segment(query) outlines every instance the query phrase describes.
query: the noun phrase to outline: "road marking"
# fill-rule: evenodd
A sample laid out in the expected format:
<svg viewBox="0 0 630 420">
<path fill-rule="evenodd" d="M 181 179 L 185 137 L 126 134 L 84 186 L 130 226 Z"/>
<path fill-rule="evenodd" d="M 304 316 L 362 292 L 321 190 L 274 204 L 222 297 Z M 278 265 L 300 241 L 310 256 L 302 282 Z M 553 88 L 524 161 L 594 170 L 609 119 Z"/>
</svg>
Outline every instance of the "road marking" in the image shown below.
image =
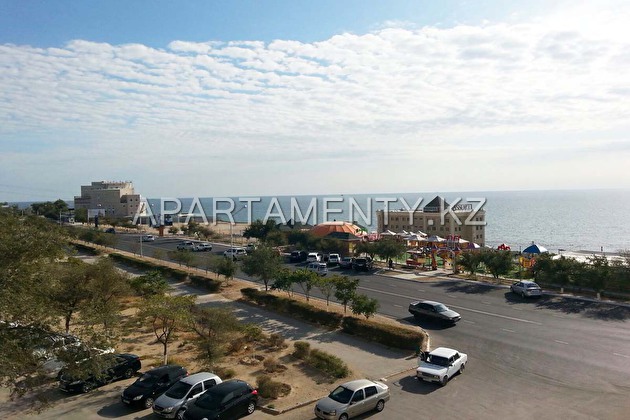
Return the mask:
<svg viewBox="0 0 630 420">
<path fill-rule="evenodd" d="M 614 355 L 626 358 L 630 358 L 630 356 L 618 353 L 613 353 Z"/>
<path fill-rule="evenodd" d="M 468 308 L 455 305 L 449 305 L 453 308 L 459 309 L 467 311 L 481 314 L 510 320 L 520 322 L 521 322 L 540 326 L 544 324 L 538 322 L 499 314 Z M 422 300 L 422 299 L 405 295 L 374 289 L 363 287 L 359 287 L 359 289 L 367 290 L 392 296 L 400 297 L 413 300 Z"/>
<path fill-rule="evenodd" d="M 562 344 L 568 345 L 569 343 L 564 341 L 558 340 L 553 340 L 556 342 Z"/>
<path fill-rule="evenodd" d="M 509 332 L 514 333 L 515 331 L 510 329 L 502 328 L 500 329 L 507 332 Z"/>
<path fill-rule="evenodd" d="M 395 304 L 392 305 L 395 307 L 402 308 L 403 306 Z"/>
<path fill-rule="evenodd" d="M 521 311 L 524 309 L 520 308 L 512 307 L 513 310 Z"/>
<path fill-rule="evenodd" d="M 475 324 L 475 322 L 468 320 L 462 320 L 462 322 L 463 322 L 471 324 Z"/>
<path fill-rule="evenodd" d="M 483 301 L 480 303 L 487 305 L 491 305 L 491 303 L 487 301 Z"/>
<path fill-rule="evenodd" d="M 425 289 L 416 289 L 420 292 L 425 292 Z"/>
</svg>

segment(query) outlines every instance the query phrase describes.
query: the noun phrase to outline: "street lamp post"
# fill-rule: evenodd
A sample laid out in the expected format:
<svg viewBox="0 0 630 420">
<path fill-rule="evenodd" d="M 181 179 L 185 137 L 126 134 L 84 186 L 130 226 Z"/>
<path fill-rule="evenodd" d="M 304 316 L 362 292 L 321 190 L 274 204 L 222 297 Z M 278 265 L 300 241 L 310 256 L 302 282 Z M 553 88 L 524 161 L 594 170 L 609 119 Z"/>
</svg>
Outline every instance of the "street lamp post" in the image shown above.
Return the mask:
<svg viewBox="0 0 630 420">
<path fill-rule="evenodd" d="M 233 227 L 235 223 L 234 221 L 230 221 L 230 235 L 231 243 L 230 241 L 231 247 L 232 250 L 234 246 L 233 235 Z M 246 208 L 247 208 L 247 204 L 244 204 L 240 209 L 235 212 L 234 212 L 233 216 L 235 216 L 241 211 Z"/>
</svg>

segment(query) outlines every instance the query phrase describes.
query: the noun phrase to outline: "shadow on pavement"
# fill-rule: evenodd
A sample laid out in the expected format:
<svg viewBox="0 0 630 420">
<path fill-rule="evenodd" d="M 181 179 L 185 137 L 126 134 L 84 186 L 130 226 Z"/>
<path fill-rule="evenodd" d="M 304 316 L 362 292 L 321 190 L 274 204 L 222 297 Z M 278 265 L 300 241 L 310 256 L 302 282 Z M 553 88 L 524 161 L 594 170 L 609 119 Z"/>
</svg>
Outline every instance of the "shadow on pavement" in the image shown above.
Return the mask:
<svg viewBox="0 0 630 420">
<path fill-rule="evenodd" d="M 504 294 L 505 299 L 507 303 L 512 304 L 540 304 L 544 302 L 552 299 L 552 297 L 545 296 L 534 298 L 524 298 L 508 290 Z"/>
<path fill-rule="evenodd" d="M 402 378 L 398 381 L 393 383 L 394 386 L 400 386 L 403 392 L 408 392 L 414 394 L 427 395 L 435 391 L 441 387 L 437 384 L 435 384 L 419 380 L 414 376 L 407 376 Z"/>
<path fill-rule="evenodd" d="M 478 283 L 473 283 L 457 281 L 443 281 L 431 284 L 432 287 L 440 287 L 445 288 L 445 291 L 451 293 L 481 294 L 489 293 L 490 292 L 496 290 L 495 286 L 486 284 Z"/>
<path fill-rule="evenodd" d="M 402 318 L 397 318 L 396 320 L 403 323 L 407 323 L 413 326 L 418 326 L 426 330 L 435 331 L 444 330 L 452 328 L 457 324 L 454 324 L 443 322 L 437 320 L 423 319 L 416 320 L 413 316 L 409 316 Z"/>
<path fill-rule="evenodd" d="M 586 317 L 606 321 L 624 321 L 630 318 L 630 308 L 606 303 L 564 298 L 544 298 L 537 303 L 537 307 L 553 310 L 568 314 L 581 314 Z"/>
</svg>

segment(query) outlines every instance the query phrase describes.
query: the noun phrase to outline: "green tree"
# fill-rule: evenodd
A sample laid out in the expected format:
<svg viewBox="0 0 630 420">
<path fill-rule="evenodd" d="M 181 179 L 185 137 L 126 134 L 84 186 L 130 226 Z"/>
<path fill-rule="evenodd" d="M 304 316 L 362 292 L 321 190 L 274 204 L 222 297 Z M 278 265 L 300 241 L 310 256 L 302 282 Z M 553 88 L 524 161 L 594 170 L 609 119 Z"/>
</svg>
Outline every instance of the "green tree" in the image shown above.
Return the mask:
<svg viewBox="0 0 630 420">
<path fill-rule="evenodd" d="M 76 210 L 75 208 L 74 216 L 75 222 L 82 223 L 87 223 L 87 209 L 83 208 L 77 208 Z"/>
<path fill-rule="evenodd" d="M 180 231 L 180 229 L 178 227 L 174 226 L 170 226 L 168 230 L 168 232 L 172 235 L 177 235 Z"/>
<path fill-rule="evenodd" d="M 335 284 L 335 298 L 343 305 L 344 309 L 344 313 L 346 313 L 348 303 L 355 297 L 359 282 L 359 279 L 352 279 L 347 276 L 341 276 L 336 279 Z"/>
<path fill-rule="evenodd" d="M 214 268 L 216 273 L 220 275 L 224 276 L 226 286 L 229 285 L 230 280 L 233 279 L 237 271 L 237 265 L 232 258 L 217 258 Z"/>
<path fill-rule="evenodd" d="M 293 297 L 293 288 L 294 284 L 295 276 L 293 276 L 293 272 L 288 269 L 282 268 L 276 276 L 274 281 L 271 286 L 271 290 L 280 290 L 286 292 L 289 297 Z"/>
<path fill-rule="evenodd" d="M 492 274 L 495 279 L 497 279 L 502 275 L 509 273 L 513 266 L 513 261 L 512 254 L 508 251 L 490 251 L 481 253 L 481 257 L 488 270 Z"/>
<path fill-rule="evenodd" d="M 457 259 L 457 264 L 463 267 L 467 271 L 469 272 L 471 276 L 474 276 L 481 262 L 481 259 L 479 253 L 473 252 L 462 252 Z"/>
<path fill-rule="evenodd" d="M 375 314 L 379 308 L 379 304 L 377 300 L 362 294 L 354 296 L 351 302 L 351 310 L 353 314 L 358 315 L 363 315 L 367 319 Z"/>
<path fill-rule="evenodd" d="M 612 270 L 608 259 L 604 256 L 594 255 L 588 258 L 589 265 L 587 270 L 589 277 L 589 286 L 599 294 L 605 291 L 607 285 L 611 279 Z"/>
<path fill-rule="evenodd" d="M 36 214 L 45 216 L 47 218 L 55 220 L 59 220 L 60 214 L 66 214 L 69 210 L 68 206 L 66 202 L 60 199 L 59 199 L 54 202 L 45 202 L 35 203 L 31 204 L 32 211 Z"/>
<path fill-rule="evenodd" d="M 407 249 L 406 244 L 402 242 L 392 239 L 383 239 L 375 243 L 375 253 L 379 256 L 386 261 L 396 258 L 403 254 Z"/>
<path fill-rule="evenodd" d="M 316 273 L 312 271 L 304 269 L 300 269 L 292 272 L 291 274 L 293 278 L 293 283 L 299 285 L 302 290 L 303 291 L 307 301 L 309 301 L 311 292 L 313 288 L 317 283 L 320 276 Z"/>
<path fill-rule="evenodd" d="M 354 251 L 355 255 L 367 254 L 368 255 L 372 258 L 378 253 L 378 246 L 376 242 L 359 242 L 356 246 Z"/>
<path fill-rule="evenodd" d="M 232 310 L 225 308 L 201 308 L 195 307 L 191 319 L 191 328 L 197 334 L 198 338 L 195 342 L 200 358 L 211 365 L 215 363 L 224 355 L 227 344 L 231 342 L 233 337 L 244 329 Z"/>
<path fill-rule="evenodd" d="M 85 262 L 72 258 L 65 263 L 57 264 L 53 266 L 53 275 L 48 293 L 51 303 L 56 312 L 62 316 L 64 320 L 65 331 L 68 335 L 73 316 L 80 310 L 91 297 L 91 292 L 88 286 L 87 277 L 88 268 Z"/>
<path fill-rule="evenodd" d="M 282 232 L 278 230 L 275 230 L 268 233 L 265 239 L 265 243 L 270 246 L 274 247 L 275 246 L 283 246 L 287 244 L 287 240 L 286 235 Z"/>
<path fill-rule="evenodd" d="M 291 230 L 287 235 L 288 244 L 298 246 L 302 248 L 308 248 L 313 238 L 312 234 L 308 231 L 296 230 Z"/>
<path fill-rule="evenodd" d="M 130 282 L 131 287 L 139 296 L 146 297 L 163 294 L 168 290 L 169 284 L 160 271 L 156 270 L 152 270 L 146 274 L 133 278 Z"/>
<path fill-rule="evenodd" d="M 268 290 L 269 282 L 272 279 L 279 273 L 282 266 L 282 259 L 275 250 L 267 246 L 261 246 L 243 259 L 242 268 L 243 272 L 250 276 L 257 277 L 263 282 L 266 291 Z"/>
<path fill-rule="evenodd" d="M 163 363 L 165 366 L 168 362 L 168 346 L 174 338 L 175 332 L 184 330 L 191 325 L 196 296 L 192 295 L 176 296 L 166 295 L 154 295 L 142 303 L 139 314 L 142 319 L 146 319 L 150 322 L 157 341 L 163 345 Z"/>
<path fill-rule="evenodd" d="M 325 298 L 327 308 L 329 305 L 330 297 L 333 295 L 335 288 L 336 283 L 341 279 L 341 276 L 337 274 L 330 276 L 319 276 L 315 283 L 315 285 Z"/>
<path fill-rule="evenodd" d="M 194 260 L 194 255 L 190 251 L 184 250 L 176 250 L 168 252 L 168 257 L 180 265 L 184 265 L 187 267 L 191 266 Z"/>
<path fill-rule="evenodd" d="M 265 222 L 259 219 L 250 224 L 243 232 L 243 236 L 249 239 L 252 238 L 258 238 L 262 243 L 266 241 L 267 237 L 270 233 L 279 229 L 279 228 L 275 221 L 271 219 L 269 219 Z"/>
</svg>

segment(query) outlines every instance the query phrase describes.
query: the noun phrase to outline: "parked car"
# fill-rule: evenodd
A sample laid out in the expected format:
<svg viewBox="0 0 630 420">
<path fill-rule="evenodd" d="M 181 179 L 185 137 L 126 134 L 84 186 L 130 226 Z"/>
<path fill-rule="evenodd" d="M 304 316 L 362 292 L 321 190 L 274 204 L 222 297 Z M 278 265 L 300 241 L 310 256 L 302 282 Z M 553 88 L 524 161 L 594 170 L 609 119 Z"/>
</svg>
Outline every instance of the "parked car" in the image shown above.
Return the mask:
<svg viewBox="0 0 630 420">
<path fill-rule="evenodd" d="M 231 257 L 234 260 L 239 260 L 246 256 L 247 254 L 246 250 L 243 248 L 231 248 L 225 251 L 224 252 L 224 257 L 229 258 Z"/>
<path fill-rule="evenodd" d="M 432 382 L 436 382 L 443 386 L 447 384 L 449 380 L 457 373 L 463 373 L 467 360 L 467 355 L 456 350 L 444 347 L 440 347 L 430 352 L 420 363 L 420 365 L 417 369 L 416 374 L 417 379 Z"/>
<path fill-rule="evenodd" d="M 194 249 L 195 245 L 196 244 L 192 241 L 182 241 L 184 242 L 180 242 L 177 246 L 177 250 L 187 250 L 191 251 Z"/>
<path fill-rule="evenodd" d="M 341 258 L 339 254 L 335 253 L 331 253 L 328 257 L 328 261 L 327 261 L 329 265 L 338 265 L 340 262 Z"/>
<path fill-rule="evenodd" d="M 410 304 L 408 310 L 416 319 L 425 318 L 433 319 L 453 324 L 457 323 L 461 318 L 460 314 L 450 309 L 441 303 L 433 301 L 416 301 L 411 303 Z"/>
<path fill-rule="evenodd" d="M 340 260 L 339 264 L 340 268 L 344 269 L 348 269 L 352 268 L 354 262 L 354 258 L 350 257 L 344 257 Z"/>
<path fill-rule="evenodd" d="M 89 374 L 83 378 L 81 375 L 73 376 L 67 367 L 62 370 L 59 375 L 60 389 L 66 392 L 80 392 L 84 393 L 88 392 L 94 388 L 121 378 L 127 379 L 132 377 L 141 367 L 140 359 L 138 355 L 123 353 L 125 354 L 106 354 L 98 356 L 97 363 L 102 364 L 102 369 L 99 375 Z M 84 361 L 80 364 L 87 363 L 89 361 Z"/>
<path fill-rule="evenodd" d="M 108 228 L 105 230 L 105 234 L 106 233 L 116 234 L 116 230 L 113 228 Z"/>
<path fill-rule="evenodd" d="M 538 284 L 532 281 L 523 280 L 516 282 L 510 286 L 512 292 L 519 295 L 524 298 L 529 297 L 542 297 L 542 290 Z"/>
<path fill-rule="evenodd" d="M 107 354 L 113 354 L 115 350 L 112 348 L 98 349 L 100 348 L 87 348 L 83 343 L 78 343 L 77 345 L 73 344 L 65 346 L 54 351 L 52 355 L 50 354 L 41 359 L 41 371 L 46 378 L 54 379 L 58 379 L 62 370 L 66 365 L 67 355 L 78 363 L 84 362 L 91 357 L 96 357 Z M 60 356 L 62 352 L 65 353 L 66 358 L 60 357 Z"/>
<path fill-rule="evenodd" d="M 211 243 L 207 242 L 202 242 L 197 244 L 193 247 L 193 251 L 198 252 L 208 252 L 212 250 L 213 246 Z"/>
<path fill-rule="evenodd" d="M 230 380 L 215 386 L 191 403 L 188 403 L 184 415 L 184 420 L 195 420 L 236 419 L 251 414 L 255 411 L 258 401 L 258 391 L 246 382 L 239 380 Z"/>
<path fill-rule="evenodd" d="M 308 253 L 306 260 L 307 263 L 316 262 L 320 262 L 321 258 L 319 254 L 314 252 L 309 252 L 311 253 Z"/>
<path fill-rule="evenodd" d="M 154 239 L 156 239 L 154 235 L 143 235 L 142 237 L 142 241 L 145 242 L 151 242 L 156 240 Z"/>
<path fill-rule="evenodd" d="M 177 365 L 167 365 L 152 369 L 146 372 L 131 385 L 122 392 L 121 397 L 121 401 L 128 405 L 138 405 L 147 408 L 151 408 L 155 400 L 173 385 L 188 374 L 186 369 Z"/>
<path fill-rule="evenodd" d="M 246 247 L 245 248 L 246 252 L 249 254 L 256 250 L 257 247 L 255 243 L 248 243 Z"/>
<path fill-rule="evenodd" d="M 223 381 L 215 374 L 206 372 L 201 372 L 183 378 L 170 387 L 166 392 L 156 399 L 153 405 L 153 411 L 158 417 L 173 419 L 171 418 L 183 419 L 187 408 L 185 404 L 193 401 L 209 389 Z"/>
<path fill-rule="evenodd" d="M 388 386 L 381 382 L 364 379 L 360 379 L 344 383 L 331 392 L 328 396 L 318 401 L 315 406 L 314 412 L 317 418 L 328 420 L 348 419 L 370 411 L 375 411 L 379 412 L 383 410 L 386 402 L 390 400 L 390 392 Z"/>
<path fill-rule="evenodd" d="M 289 260 L 290 262 L 295 263 L 306 261 L 308 254 L 306 251 L 292 251 L 290 255 Z"/>
<path fill-rule="evenodd" d="M 356 270 L 370 271 L 373 267 L 373 261 L 371 257 L 360 257 L 355 259 L 353 263 L 353 269 Z"/>
<path fill-rule="evenodd" d="M 78 337 L 68 334 L 51 333 L 43 335 L 41 334 L 33 334 L 29 336 L 35 347 L 33 350 L 33 355 L 40 360 L 48 360 L 56 356 L 59 352 L 69 350 L 73 347 L 77 347 L 83 345 Z"/>
<path fill-rule="evenodd" d="M 313 262 L 314 263 L 309 263 L 307 266 L 307 270 L 314 272 L 320 275 L 320 276 L 324 276 L 328 273 L 328 269 L 326 264 L 325 263 Z"/>
</svg>

